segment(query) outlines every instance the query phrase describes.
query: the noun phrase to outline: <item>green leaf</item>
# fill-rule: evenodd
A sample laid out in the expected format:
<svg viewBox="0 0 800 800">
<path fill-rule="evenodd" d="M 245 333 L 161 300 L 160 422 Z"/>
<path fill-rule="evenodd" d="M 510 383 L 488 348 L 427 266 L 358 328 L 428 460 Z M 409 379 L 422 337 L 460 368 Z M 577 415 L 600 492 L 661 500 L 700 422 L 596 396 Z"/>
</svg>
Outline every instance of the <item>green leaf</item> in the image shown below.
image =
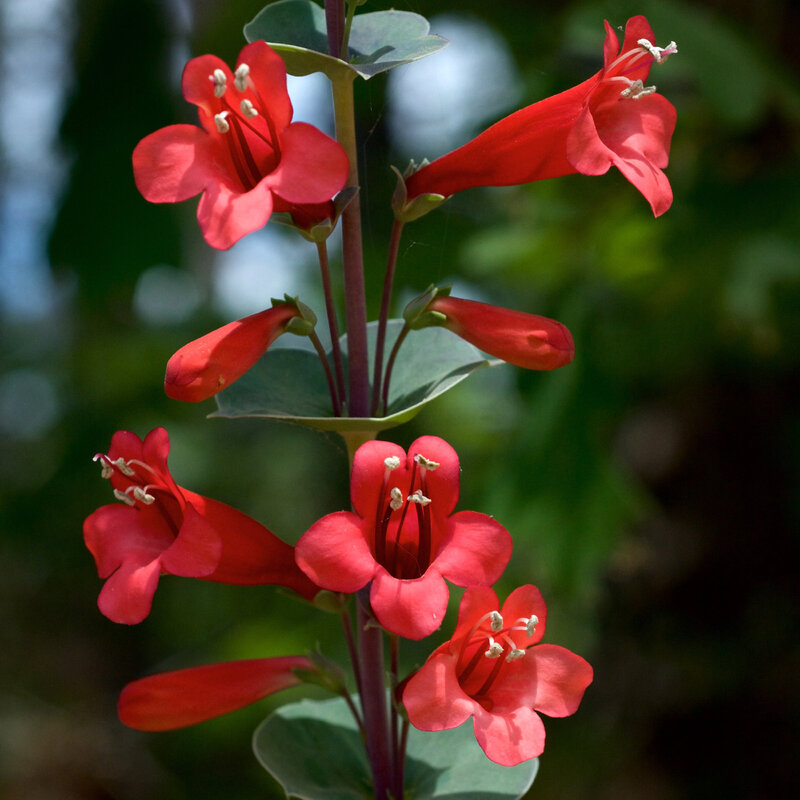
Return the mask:
<svg viewBox="0 0 800 800">
<path fill-rule="evenodd" d="M 253 747 L 259 762 L 280 783 L 287 795 L 302 800 L 369 800 L 372 796 L 370 771 L 359 732 L 344 700 L 338 698 L 324 701 L 304 700 L 281 707 L 263 722 L 254 734 Z M 519 800 L 530 787 L 538 769 L 538 758 L 513 767 L 503 767 L 492 762 L 482 753 L 474 737 L 472 722 L 468 721 L 456 729 L 433 733 L 421 732 L 412 727 L 409 731 L 406 765 L 405 800 Z"/>
<path fill-rule="evenodd" d="M 333 58 L 328 53 L 326 26 L 324 9 L 309 0 L 282 0 L 264 7 L 243 30 L 248 41 L 265 40 L 283 57 L 289 73 L 295 75 L 305 75 L 318 71 L 324 72 L 333 80 L 345 73 L 355 73 L 365 79 L 403 64 L 419 59 L 436 52 L 448 44 L 444 38 L 429 33 L 430 25 L 424 17 L 410 12 L 390 10 L 356 15 L 353 20 L 348 47 L 348 61 Z"/>
<path fill-rule="evenodd" d="M 242 417 L 264 417 L 303 424 L 320 430 L 339 431 L 378 431 L 394 427 L 411 419 L 430 401 L 459 383 L 477 368 L 491 365 L 476 348 L 445 329 L 429 328 L 409 333 L 397 357 L 390 385 L 388 415 L 380 418 L 333 417 L 328 387 L 318 356 L 307 347 L 275 347 L 269 350 L 248 373 L 215 397 L 219 409 L 210 416 L 231 418 Z M 404 324 L 402 320 L 390 320 L 387 326 L 386 350 L 387 357 Z M 368 324 L 369 365 L 372 370 L 377 327 L 377 322 Z M 347 352 L 347 337 L 343 336 L 341 341 L 344 357 Z"/>
</svg>

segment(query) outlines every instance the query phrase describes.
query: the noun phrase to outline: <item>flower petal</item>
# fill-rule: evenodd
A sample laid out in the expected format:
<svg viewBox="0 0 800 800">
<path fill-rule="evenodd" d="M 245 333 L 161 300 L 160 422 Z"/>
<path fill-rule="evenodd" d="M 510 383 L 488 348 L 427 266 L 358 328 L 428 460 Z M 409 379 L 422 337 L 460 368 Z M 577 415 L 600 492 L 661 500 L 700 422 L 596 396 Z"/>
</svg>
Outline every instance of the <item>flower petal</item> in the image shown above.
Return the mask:
<svg viewBox="0 0 800 800">
<path fill-rule="evenodd" d="M 222 550 L 222 543 L 218 531 L 189 504 L 184 510 L 183 521 L 179 532 L 173 543 L 163 552 L 161 559 L 163 569 L 171 574 L 186 577 L 205 577 L 211 574 L 218 565 Z"/>
<path fill-rule="evenodd" d="M 273 693 L 300 683 L 293 669 L 313 669 L 312 665 L 307 658 L 299 656 L 247 660 L 215 664 L 158 674 L 132 682 L 123 689 L 118 702 L 118 711 L 121 721 L 129 727 L 147 731 L 163 731 L 189 726 L 247 706 Z"/>
<path fill-rule="evenodd" d="M 476 739 L 488 758 L 496 763 L 506 766 L 512 766 L 540 755 L 544 751 L 545 732 L 542 720 L 532 709 L 525 707 L 518 708 L 509 713 L 497 714 L 488 712 L 477 704 L 473 722 Z"/>
<path fill-rule="evenodd" d="M 441 521 L 453 511 L 458 500 L 459 492 L 460 470 L 458 455 L 453 447 L 443 439 L 435 436 L 424 436 L 415 440 L 409 448 L 409 464 L 417 454 L 440 465 L 434 469 L 426 471 L 427 494 L 432 500 L 431 509 L 433 516 Z"/>
<path fill-rule="evenodd" d="M 535 692 L 531 705 L 537 710 L 551 717 L 564 717 L 575 713 L 586 689 L 593 679 L 593 669 L 583 658 L 560 646 L 547 644 L 540 644 L 530 650 L 524 660 L 531 659 L 536 677 L 534 684 Z"/>
<path fill-rule="evenodd" d="M 217 148 L 212 138 L 204 131 L 194 125 L 173 125 L 161 129 L 147 136 L 139 142 L 133 152 L 132 161 L 136 186 L 145 199 L 154 203 L 179 202 L 197 195 L 209 185 L 226 176 L 218 167 L 215 155 Z"/>
<path fill-rule="evenodd" d="M 230 90 L 233 83 L 233 74 L 227 64 L 221 59 L 214 55 L 207 54 L 191 59 L 185 66 L 182 77 L 182 91 L 186 100 L 196 105 L 203 113 L 199 116 L 205 122 L 213 123 L 213 115 L 219 108 L 219 101 L 215 98 L 213 76 L 216 70 L 221 70 L 225 77 L 226 83 Z"/>
<path fill-rule="evenodd" d="M 390 442 L 372 440 L 359 447 L 355 454 L 351 476 L 351 500 L 353 508 L 358 515 L 366 520 L 374 519 L 383 484 L 384 475 L 386 471 L 385 460 L 389 458 L 398 458 L 401 465 L 391 472 L 390 486 L 398 486 L 407 489 L 410 476 L 406 452 L 400 446 Z"/>
<path fill-rule="evenodd" d="M 257 107 L 268 110 L 276 131 L 281 131 L 289 125 L 292 119 L 293 111 L 287 88 L 286 66 L 283 60 L 265 41 L 255 41 L 245 46 L 241 51 L 237 60 L 237 67 L 244 63 L 249 66 L 251 83 L 257 91 Z M 255 92 L 249 90 L 243 94 L 236 91 L 236 104 L 243 98 L 252 99 Z"/>
<path fill-rule="evenodd" d="M 208 244 L 217 249 L 228 249 L 245 235 L 261 228 L 267 223 L 272 212 L 273 203 L 268 176 L 248 192 L 238 191 L 225 184 L 218 182 L 208 184 L 198 206 L 197 217 L 205 239 Z"/>
<path fill-rule="evenodd" d="M 379 566 L 375 572 L 370 594 L 372 607 L 378 620 L 386 630 L 408 639 L 419 640 L 431 634 L 441 626 L 447 609 L 449 591 L 443 578 L 435 569 L 429 568 L 424 575 L 416 579 L 396 579 L 383 568 Z"/>
<path fill-rule="evenodd" d="M 363 587 L 372 578 L 377 566 L 364 535 L 360 518 L 351 512 L 335 512 L 324 517 L 312 525 L 300 539 L 295 548 L 296 563 L 314 583 L 323 588 L 335 591 L 352 593 Z"/>
<path fill-rule="evenodd" d="M 464 693 L 459 684 L 456 675 L 456 667 L 457 657 L 445 653 L 432 656 L 409 680 L 403 692 L 402 700 L 412 725 L 422 731 L 439 731 L 456 727 L 466 721 L 474 712 L 475 702 Z"/>
<path fill-rule="evenodd" d="M 161 572 L 160 558 L 156 557 L 150 562 L 140 563 L 134 558 L 126 559 L 117 571 L 108 577 L 98 597 L 98 606 L 102 614 L 118 624 L 137 624 L 145 619 L 151 610 L 153 597 Z"/>
</svg>

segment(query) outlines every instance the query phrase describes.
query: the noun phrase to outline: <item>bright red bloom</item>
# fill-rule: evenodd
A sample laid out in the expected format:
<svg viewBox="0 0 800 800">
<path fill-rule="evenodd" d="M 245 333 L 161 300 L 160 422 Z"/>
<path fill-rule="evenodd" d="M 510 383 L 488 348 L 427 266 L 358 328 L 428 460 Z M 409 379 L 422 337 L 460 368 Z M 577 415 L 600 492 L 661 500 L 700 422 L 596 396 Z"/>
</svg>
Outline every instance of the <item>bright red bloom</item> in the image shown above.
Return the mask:
<svg viewBox="0 0 800 800">
<path fill-rule="evenodd" d="M 99 576 L 107 580 L 97 600 L 101 612 L 116 623 L 136 624 L 148 616 L 160 574 L 170 574 L 241 585 L 277 584 L 291 588 L 310 600 L 318 590 L 295 565 L 293 548 L 250 517 L 224 504 L 186 490 L 175 483 L 167 466 L 169 439 L 166 430 L 156 427 L 143 441 L 133 433 L 121 430 L 114 434 L 108 454 L 96 456 L 103 468 L 103 476 L 110 479 L 115 496 L 124 503 L 104 506 L 88 516 L 83 525 L 85 543 L 95 559 Z"/>
<path fill-rule="evenodd" d="M 198 107 L 201 128 L 190 125 L 171 125 L 144 138 L 133 151 L 133 167 L 137 188 L 150 202 L 178 202 L 202 193 L 197 216 L 206 241 L 215 248 L 227 249 L 245 235 L 266 225 L 276 203 L 282 209 L 295 204 L 317 204 L 331 200 L 344 185 L 350 165 L 342 146 L 310 124 L 291 122 L 293 111 L 286 87 L 286 70 L 283 60 L 264 42 L 258 41 L 243 47 L 234 73 L 217 56 L 205 55 L 188 61 L 183 76 L 183 96 Z"/>
<path fill-rule="evenodd" d="M 672 203 L 672 189 L 662 170 L 668 163 L 670 142 L 676 119 L 675 108 L 651 86 L 645 86 L 651 64 L 678 51 L 673 42 L 665 48 L 657 48 L 652 30 L 643 15 L 628 20 L 621 52 L 616 31 L 605 22 L 604 66 L 596 75 L 571 89 L 533 104 L 503 119 L 460 148 L 434 161 L 409 177 L 406 182 L 408 200 L 429 193 L 447 196 L 471 187 L 514 185 L 571 174 L 600 175 L 615 165 L 649 202 L 656 217 L 663 214 Z"/>
<path fill-rule="evenodd" d="M 168 361 L 165 378 L 165 390 L 167 395 L 174 399 L 191 402 L 199 402 L 211 397 L 237 380 L 253 366 L 275 340 L 285 331 L 287 323 L 300 314 L 296 306 L 281 303 L 269 309 L 228 324 L 193 341 L 180 348 Z"/>
<path fill-rule="evenodd" d="M 301 656 L 288 656 L 221 663 L 157 674 L 130 683 L 123 690 L 117 703 L 120 720 L 129 727 L 146 731 L 165 731 L 184 727 L 202 722 L 242 708 L 278 691 L 302 683 L 293 670 L 314 668 L 309 659 Z"/>
<path fill-rule="evenodd" d="M 384 629 L 410 639 L 421 639 L 436 630 L 442 623 L 449 595 L 444 578 L 459 586 L 489 585 L 500 577 L 511 555 L 511 538 L 507 531 L 489 516 L 471 511 L 452 513 L 459 495 L 459 459 L 452 447 L 439 437 L 427 436 L 417 439 L 406 452 L 396 444 L 374 440 L 361 446 L 355 455 L 351 479 L 351 498 L 354 511 L 329 514 L 311 526 L 296 545 L 296 562 L 315 583 L 328 590 L 351 593 L 371 582 L 370 598 L 373 610 Z"/>
<path fill-rule="evenodd" d="M 478 302 L 442 295 L 434 298 L 426 309 L 444 314 L 446 318 L 442 325 L 478 348 L 502 360 L 523 368 L 537 370 L 550 370 L 569 364 L 574 358 L 574 342 L 568 329 L 561 323 L 544 317 L 498 307 Z"/>
<path fill-rule="evenodd" d="M 411 723 L 422 731 L 438 731 L 457 727 L 472 717 L 476 739 L 489 759 L 509 767 L 543 753 L 545 738 L 544 726 L 537 712 L 553 717 L 565 717 L 575 712 L 593 676 L 592 668 L 586 661 L 563 647 L 539 643 L 545 632 L 546 608 L 538 588 L 527 584 L 512 592 L 500 610 L 496 593 L 489 587 L 468 588 L 462 598 L 456 630 L 451 640 L 438 647 L 422 667 L 406 684 L 402 698 Z"/>
</svg>

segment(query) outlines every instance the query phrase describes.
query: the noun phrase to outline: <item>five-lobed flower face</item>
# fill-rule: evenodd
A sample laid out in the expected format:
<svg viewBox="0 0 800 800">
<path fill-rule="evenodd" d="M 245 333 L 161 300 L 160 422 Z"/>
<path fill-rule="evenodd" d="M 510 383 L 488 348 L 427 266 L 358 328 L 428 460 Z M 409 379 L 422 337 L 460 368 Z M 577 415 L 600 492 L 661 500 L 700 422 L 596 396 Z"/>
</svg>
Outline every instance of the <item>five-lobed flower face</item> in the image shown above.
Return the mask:
<svg viewBox="0 0 800 800">
<path fill-rule="evenodd" d="M 448 196 L 471 187 L 514 185 L 577 173 L 600 176 L 614 165 L 645 196 L 656 216 L 663 214 L 672 203 L 672 190 L 662 170 L 668 163 L 670 143 L 676 120 L 675 108 L 651 86 L 645 86 L 651 64 L 661 62 L 678 50 L 673 42 L 664 49 L 653 45 L 654 35 L 646 19 L 641 15 L 628 20 L 621 52 L 616 31 L 605 22 L 604 66 L 596 75 L 571 89 L 533 104 L 503 119 L 460 148 L 421 168 L 406 180 L 407 202 L 426 194 Z"/>
<path fill-rule="evenodd" d="M 443 622 L 449 595 L 444 578 L 459 586 L 489 585 L 498 579 L 509 561 L 512 546 L 509 532 L 489 516 L 467 510 L 453 514 L 458 497 L 460 461 L 452 447 L 439 437 L 425 436 L 416 440 L 407 452 L 391 442 L 372 441 L 360 446 L 355 455 L 351 480 L 351 496 L 354 512 L 337 512 L 323 517 L 302 536 L 296 547 L 296 562 L 317 585 L 333 591 L 353 593 L 371 582 L 370 599 L 376 618 L 388 631 L 410 639 L 420 639 L 434 632 Z"/>
<path fill-rule="evenodd" d="M 143 440 L 129 431 L 119 431 L 113 435 L 108 453 L 95 456 L 121 504 L 102 506 L 84 521 L 84 540 L 95 559 L 99 576 L 107 580 L 97 600 L 101 612 L 114 622 L 132 624 L 140 622 L 149 614 L 160 574 L 168 574 L 242 585 L 276 584 L 289 587 L 310 600 L 319 589 L 296 567 L 293 548 L 254 520 L 233 508 L 180 487 L 172 479 L 167 464 L 169 440 L 166 430 L 157 427 Z"/>
<path fill-rule="evenodd" d="M 288 211 L 309 204 L 323 204 L 330 200 L 343 188 L 349 169 L 348 158 L 341 145 L 308 123 L 291 122 L 293 111 L 286 87 L 285 63 L 265 42 L 257 41 L 243 47 L 234 72 L 216 56 L 206 55 L 188 61 L 183 77 L 183 97 L 197 106 L 202 129 L 192 125 L 171 125 L 145 137 L 133 151 L 133 167 L 137 188 L 150 202 L 179 202 L 202 193 L 197 216 L 206 241 L 215 248 L 227 249 L 246 234 L 265 226 L 273 210 Z"/>
<path fill-rule="evenodd" d="M 552 717 L 568 716 L 576 711 L 586 688 L 594 678 L 592 668 L 585 660 L 563 647 L 539 643 L 545 633 L 546 608 L 538 588 L 526 584 L 512 592 L 501 608 L 494 590 L 486 587 L 467 588 L 462 598 L 456 629 L 451 639 L 436 649 L 419 671 L 410 678 L 403 691 L 402 699 L 411 723 L 420 730 L 437 731 L 458 727 L 472 716 L 476 739 L 488 758 L 501 765 L 511 766 L 540 755 L 544 749 L 545 731 L 539 712 Z"/>
</svg>

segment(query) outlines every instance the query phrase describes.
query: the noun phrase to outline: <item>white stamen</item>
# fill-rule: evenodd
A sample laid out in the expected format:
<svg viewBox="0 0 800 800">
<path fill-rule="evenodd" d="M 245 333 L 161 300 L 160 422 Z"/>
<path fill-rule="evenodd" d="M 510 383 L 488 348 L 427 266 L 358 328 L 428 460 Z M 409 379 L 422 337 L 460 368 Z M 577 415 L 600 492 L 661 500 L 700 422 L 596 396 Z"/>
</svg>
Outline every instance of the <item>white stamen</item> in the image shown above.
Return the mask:
<svg viewBox="0 0 800 800">
<path fill-rule="evenodd" d="M 214 95 L 216 98 L 220 98 L 224 96 L 227 86 L 227 77 L 222 69 L 216 68 L 209 77 L 214 85 Z"/>
<path fill-rule="evenodd" d="M 524 649 L 515 648 L 510 651 L 506 657 L 506 661 L 513 661 L 525 656 L 526 652 Z"/>
<path fill-rule="evenodd" d="M 114 489 L 113 493 L 116 499 L 124 503 L 129 506 L 134 506 L 135 504 L 134 499 L 124 492 L 118 489 Z"/>
<path fill-rule="evenodd" d="M 384 463 L 385 467 L 389 470 L 393 470 L 399 467 L 401 462 L 399 457 L 395 456 L 384 458 Z"/>
<path fill-rule="evenodd" d="M 254 107 L 252 102 L 247 99 L 241 100 L 240 108 L 244 116 L 251 119 L 258 116 L 258 111 Z"/>
<path fill-rule="evenodd" d="M 416 454 L 414 459 L 417 464 L 425 469 L 433 471 L 440 466 L 439 462 L 435 462 L 428 459 L 420 454 Z"/>
<path fill-rule="evenodd" d="M 621 97 L 637 100 L 645 96 L 651 95 L 656 92 L 656 85 L 644 87 L 642 80 L 638 79 L 631 82 L 629 86 L 620 92 Z"/>
<path fill-rule="evenodd" d="M 155 497 L 148 493 L 147 493 L 146 489 L 137 486 L 133 488 L 133 496 L 135 500 L 138 500 L 146 505 L 150 505 L 155 501 Z"/>
<path fill-rule="evenodd" d="M 502 630 L 504 622 L 503 623 L 503 618 L 498 611 L 491 611 L 490 614 L 491 623 L 490 624 L 491 630 L 496 633 Z"/>
<path fill-rule="evenodd" d="M 675 42 L 671 41 L 666 47 L 663 48 L 653 45 L 648 39 L 644 38 L 636 42 L 647 51 L 659 65 L 665 62 L 670 55 L 677 54 L 678 50 Z"/>
<path fill-rule="evenodd" d="M 242 62 L 237 68 L 234 74 L 235 80 L 234 82 L 237 90 L 242 92 L 246 91 L 250 69 L 248 65 Z"/>
<path fill-rule="evenodd" d="M 536 626 L 539 622 L 539 618 L 535 615 L 531 615 L 526 624 L 526 632 L 529 637 L 534 636 Z"/>
<path fill-rule="evenodd" d="M 403 497 L 402 493 L 400 489 L 396 487 L 393 487 L 390 492 L 391 499 L 389 504 L 392 510 L 396 511 L 403 507 Z"/>
<path fill-rule="evenodd" d="M 428 505 L 431 501 L 431 499 L 423 495 L 422 490 L 416 490 L 413 494 L 408 497 L 408 501 L 413 503 L 417 503 L 424 507 Z"/>
<path fill-rule="evenodd" d="M 125 460 L 124 458 L 120 456 L 113 463 L 122 474 L 129 477 L 134 476 L 135 472 L 134 471 Z"/>
<path fill-rule="evenodd" d="M 110 479 L 114 472 L 112 464 L 108 460 L 106 456 L 102 454 L 96 454 L 93 458 L 94 462 L 101 461 L 101 477 L 104 479 Z"/>
<path fill-rule="evenodd" d="M 216 127 L 219 132 L 223 134 L 229 132 L 230 126 L 226 119 L 229 114 L 229 111 L 224 111 L 214 115 L 214 120 Z"/>
<path fill-rule="evenodd" d="M 491 637 L 489 637 L 489 647 L 484 653 L 485 657 L 491 659 L 498 658 L 504 652 L 502 646 Z"/>
</svg>

